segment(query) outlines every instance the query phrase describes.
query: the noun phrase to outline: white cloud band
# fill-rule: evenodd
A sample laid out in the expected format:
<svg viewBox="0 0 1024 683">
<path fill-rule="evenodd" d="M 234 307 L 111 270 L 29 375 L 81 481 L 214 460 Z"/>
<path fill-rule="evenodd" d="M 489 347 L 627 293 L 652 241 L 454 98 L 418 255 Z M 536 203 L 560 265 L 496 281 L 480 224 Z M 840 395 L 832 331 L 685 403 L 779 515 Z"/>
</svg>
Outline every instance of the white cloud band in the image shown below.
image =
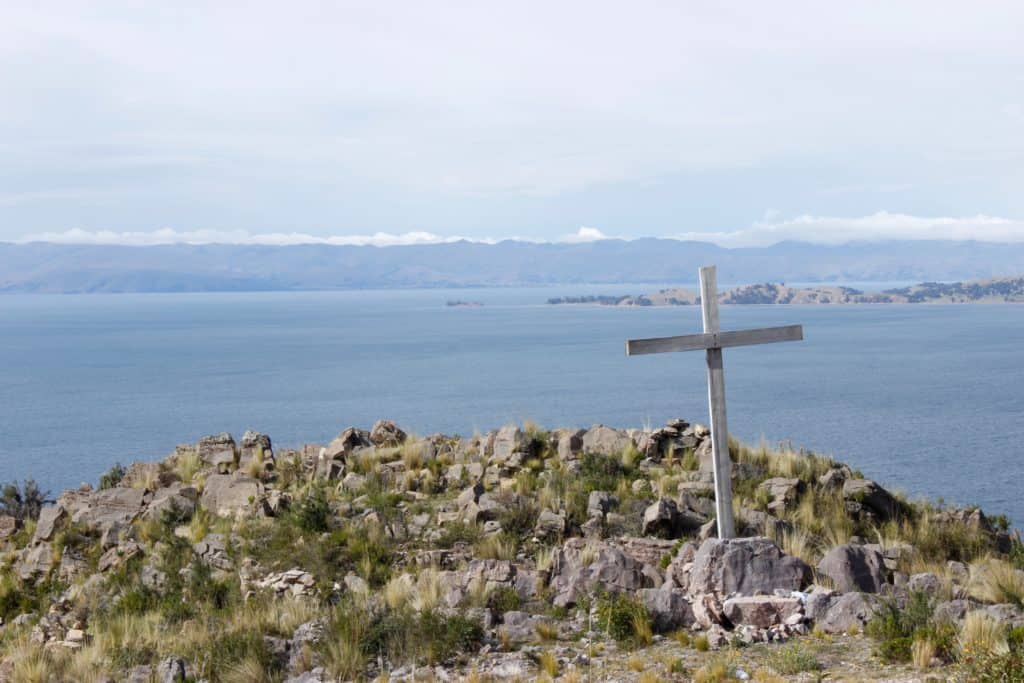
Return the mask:
<svg viewBox="0 0 1024 683">
<path fill-rule="evenodd" d="M 1024 220 L 982 215 L 971 217 L 922 217 L 882 211 L 867 216 L 850 218 L 804 215 L 791 219 L 758 221 L 746 228 L 733 231 L 690 231 L 668 236 L 675 239 L 709 242 L 728 247 L 765 246 L 788 240 L 831 245 L 860 241 L 909 240 L 941 240 L 999 242 L 1024 242 Z M 60 244 L 94 244 L 136 246 L 148 246 L 172 244 L 225 244 L 283 246 L 306 244 L 369 246 L 388 246 L 449 243 L 462 240 L 493 244 L 497 239 L 441 235 L 427 231 L 319 236 L 300 232 L 253 234 L 241 230 L 231 231 L 202 230 L 182 231 L 166 228 L 147 232 L 90 231 L 79 229 L 30 235 L 16 242 L 44 242 Z M 583 226 L 576 231 L 553 241 L 563 243 L 581 243 L 612 239 L 630 239 L 608 235 L 596 228 Z M 510 237 L 514 240 L 540 242 L 545 240 Z"/>
</svg>

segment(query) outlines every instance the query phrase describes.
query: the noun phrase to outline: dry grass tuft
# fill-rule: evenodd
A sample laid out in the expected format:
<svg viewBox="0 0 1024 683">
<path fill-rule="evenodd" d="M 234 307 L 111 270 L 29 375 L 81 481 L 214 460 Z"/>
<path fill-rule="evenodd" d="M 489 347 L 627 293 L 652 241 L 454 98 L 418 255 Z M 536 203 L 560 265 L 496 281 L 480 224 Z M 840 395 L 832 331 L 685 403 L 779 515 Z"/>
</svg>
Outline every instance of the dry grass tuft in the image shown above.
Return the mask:
<svg viewBox="0 0 1024 683">
<path fill-rule="evenodd" d="M 1009 652 L 1005 626 L 992 616 L 982 611 L 974 611 L 968 613 L 961 627 L 958 639 L 958 643 L 961 653 L 965 657 L 976 657 L 990 655 L 1003 655 Z"/>
</svg>

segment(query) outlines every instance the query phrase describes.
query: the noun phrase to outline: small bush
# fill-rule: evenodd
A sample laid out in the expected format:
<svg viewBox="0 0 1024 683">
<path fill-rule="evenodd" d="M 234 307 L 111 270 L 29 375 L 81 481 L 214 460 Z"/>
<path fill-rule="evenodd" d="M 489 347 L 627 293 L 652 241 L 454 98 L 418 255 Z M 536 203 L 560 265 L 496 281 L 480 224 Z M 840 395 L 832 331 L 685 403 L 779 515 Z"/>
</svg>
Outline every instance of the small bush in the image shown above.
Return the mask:
<svg viewBox="0 0 1024 683">
<path fill-rule="evenodd" d="M 108 471 L 101 475 L 98 482 L 98 488 L 101 490 L 113 488 L 117 486 L 125 476 L 126 468 L 119 462 L 113 465 Z"/>
<path fill-rule="evenodd" d="M 476 543 L 481 538 L 482 534 L 480 527 L 476 524 L 459 521 L 455 521 L 445 525 L 441 534 L 436 543 L 437 548 L 450 549 L 459 543 L 463 543 L 471 545 Z"/>
<path fill-rule="evenodd" d="M 519 609 L 521 602 L 520 596 L 512 587 L 501 587 L 489 592 L 486 602 L 488 608 L 502 612 L 513 611 Z"/>
<path fill-rule="evenodd" d="M 323 485 L 318 484 L 313 486 L 303 499 L 293 506 L 293 518 L 297 526 L 302 530 L 309 533 L 322 533 L 330 530 L 330 509 Z"/>
<path fill-rule="evenodd" d="M 20 488 L 16 482 L 5 484 L 0 491 L 0 514 L 8 515 L 22 521 L 38 519 L 42 507 L 51 501 L 49 491 L 42 491 L 34 479 L 25 479 Z"/>
<path fill-rule="evenodd" d="M 905 608 L 901 609 L 895 600 L 888 600 L 882 603 L 879 609 L 866 626 L 866 634 L 877 641 L 876 654 L 886 662 L 909 662 L 912 656 L 911 647 L 916 635 L 926 636 L 929 628 L 933 609 L 928 596 L 922 593 L 912 593 Z"/>
<path fill-rule="evenodd" d="M 627 643 L 638 644 L 645 641 L 649 644 L 651 637 L 650 629 L 651 622 L 650 617 L 644 605 L 637 600 L 621 593 L 611 595 L 605 594 L 598 595 L 597 606 L 598 625 L 620 643 Z"/>
<path fill-rule="evenodd" d="M 800 643 L 795 643 L 775 649 L 769 656 L 768 660 L 770 667 L 778 673 L 784 675 L 792 675 L 805 672 L 820 670 L 822 667 L 814 652 Z"/>
</svg>

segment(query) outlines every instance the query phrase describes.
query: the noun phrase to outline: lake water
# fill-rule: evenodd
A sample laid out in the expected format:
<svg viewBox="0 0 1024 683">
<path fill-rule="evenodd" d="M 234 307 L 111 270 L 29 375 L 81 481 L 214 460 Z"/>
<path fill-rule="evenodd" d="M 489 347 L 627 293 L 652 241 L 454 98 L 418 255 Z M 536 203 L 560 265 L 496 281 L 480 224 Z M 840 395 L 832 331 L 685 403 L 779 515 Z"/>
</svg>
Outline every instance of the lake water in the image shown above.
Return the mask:
<svg viewBox="0 0 1024 683">
<path fill-rule="evenodd" d="M 624 339 L 699 332 L 701 318 L 697 308 L 621 308 L 545 305 L 548 296 L 646 291 L 651 286 L 521 289 L 162 295 L 0 296 L 0 482 L 32 476 L 54 491 L 95 479 L 115 461 L 159 458 L 205 434 L 251 428 L 269 433 L 278 447 L 328 441 L 348 425 L 368 426 L 383 416 L 416 433 L 470 433 L 529 418 L 547 427 L 603 423 L 619 426 L 659 425 L 672 417 L 707 422 L 704 360 L 700 352 L 626 358 Z M 1024 306 L 722 307 L 723 329 L 803 323 L 805 342 L 725 350 L 725 371 L 731 433 L 745 440 L 789 441 L 842 459 L 890 487 L 1009 514 L 1019 525 L 1024 519 Z M 447 308 L 449 299 L 482 301 L 483 308 Z"/>
</svg>

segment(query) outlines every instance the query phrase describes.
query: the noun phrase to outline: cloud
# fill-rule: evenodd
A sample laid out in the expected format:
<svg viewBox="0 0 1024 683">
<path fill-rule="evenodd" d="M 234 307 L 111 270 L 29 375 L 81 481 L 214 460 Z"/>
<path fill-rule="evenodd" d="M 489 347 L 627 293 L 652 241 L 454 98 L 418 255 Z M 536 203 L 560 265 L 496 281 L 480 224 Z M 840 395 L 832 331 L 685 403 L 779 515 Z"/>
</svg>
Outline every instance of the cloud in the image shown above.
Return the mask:
<svg viewBox="0 0 1024 683">
<path fill-rule="evenodd" d="M 446 237 L 423 231 L 415 231 L 397 234 L 393 233 L 379 232 L 369 235 L 336 235 L 323 237 L 302 233 L 279 233 L 251 234 L 244 230 L 226 231 L 206 230 L 180 231 L 167 228 L 149 232 L 88 231 L 79 229 L 30 235 L 17 242 L 45 242 L 59 244 L 82 244 L 136 246 L 151 246 L 173 244 L 223 244 L 285 246 L 305 244 L 316 244 L 366 246 L 389 246 L 423 244 L 433 244 L 458 241 L 465 238 L 457 236 Z"/>
<path fill-rule="evenodd" d="M 560 241 L 567 243 L 580 243 L 604 240 L 613 238 L 606 235 L 599 229 L 591 227 L 581 226 L 576 232 L 562 237 Z"/>
<path fill-rule="evenodd" d="M 784 241 L 793 241 L 835 245 L 853 242 L 876 242 L 890 240 L 934 240 L 1000 242 L 1024 242 L 1024 220 L 984 215 L 969 217 L 926 217 L 882 211 L 862 217 L 843 217 L 804 215 L 783 219 L 775 210 L 768 210 L 762 219 L 745 228 L 729 231 L 691 231 L 662 237 L 670 239 L 710 242 L 725 247 L 765 246 Z M 137 246 L 176 244 L 227 244 L 281 246 L 316 244 L 343 246 L 392 246 L 460 242 L 495 243 L 504 239 L 524 242 L 577 244 L 614 239 L 633 239 L 638 237 L 611 236 L 594 227 L 582 226 L 575 231 L 553 240 L 514 236 L 499 238 L 444 235 L 426 231 L 412 231 L 400 233 L 378 232 L 371 234 L 315 235 L 299 232 L 253 233 L 243 230 L 208 230 L 180 231 L 168 228 L 147 232 L 90 231 L 81 229 L 31 234 L 15 242 L 45 242 L 60 244 L 95 244 Z"/>
<path fill-rule="evenodd" d="M 852 218 L 804 215 L 789 219 L 775 220 L 773 214 L 766 214 L 765 219 L 740 230 L 708 232 L 696 231 L 682 233 L 675 236 L 680 239 L 706 241 L 729 247 L 763 246 L 789 240 L 826 244 L 842 244 L 857 241 L 912 240 L 973 240 L 991 242 L 1024 242 L 1024 220 L 982 215 L 970 217 L 926 217 L 880 211 L 870 215 Z"/>
</svg>

